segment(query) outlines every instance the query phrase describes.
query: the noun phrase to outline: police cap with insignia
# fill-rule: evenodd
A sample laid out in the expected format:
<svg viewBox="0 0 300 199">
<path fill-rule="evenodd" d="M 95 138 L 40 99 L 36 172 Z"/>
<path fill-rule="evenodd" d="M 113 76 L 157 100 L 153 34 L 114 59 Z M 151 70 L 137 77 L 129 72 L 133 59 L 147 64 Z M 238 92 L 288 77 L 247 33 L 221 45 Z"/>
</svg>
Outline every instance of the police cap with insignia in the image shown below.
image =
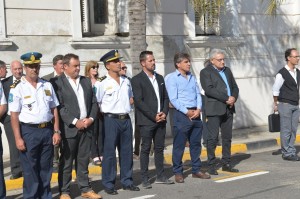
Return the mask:
<svg viewBox="0 0 300 199">
<path fill-rule="evenodd" d="M 43 54 L 36 52 L 31 52 L 23 54 L 20 58 L 23 60 L 23 64 L 28 65 L 33 64 L 37 64 L 41 63 L 40 57 L 41 59 L 42 55 Z"/>
<path fill-rule="evenodd" d="M 113 61 L 119 59 L 123 58 L 119 56 L 121 55 L 118 53 L 118 50 L 112 50 L 110 51 L 101 57 L 100 60 L 101 61 L 105 64 L 105 63 Z"/>
</svg>

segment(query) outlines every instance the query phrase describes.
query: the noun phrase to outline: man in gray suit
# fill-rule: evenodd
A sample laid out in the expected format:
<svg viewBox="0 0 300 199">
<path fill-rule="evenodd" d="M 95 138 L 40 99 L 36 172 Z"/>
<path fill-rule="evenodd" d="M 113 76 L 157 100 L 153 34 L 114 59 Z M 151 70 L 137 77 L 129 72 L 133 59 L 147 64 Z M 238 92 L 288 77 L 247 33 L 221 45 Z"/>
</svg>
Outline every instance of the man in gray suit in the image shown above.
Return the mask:
<svg viewBox="0 0 300 199">
<path fill-rule="evenodd" d="M 97 117 L 98 108 L 95 96 L 92 87 L 91 82 L 88 78 L 79 75 L 80 69 L 80 64 L 79 57 L 74 54 L 66 54 L 63 59 L 64 67 L 64 72 L 62 75 L 51 80 L 56 91 L 60 103 L 59 112 L 62 122 L 61 130 L 62 132 L 62 141 L 60 162 L 58 179 L 59 183 L 60 199 L 70 199 L 70 186 L 72 175 L 72 169 L 73 161 L 75 160 L 77 180 L 79 188 L 81 192 L 81 197 L 86 198 L 101 198 L 101 196 L 97 194 L 92 190 L 88 177 L 88 167 L 90 154 L 91 139 L 93 128 L 93 122 Z"/>
<path fill-rule="evenodd" d="M 4 126 L 5 131 L 9 146 L 10 157 L 10 161 L 11 175 L 10 179 L 16 179 L 22 177 L 22 170 L 19 158 L 19 151 L 16 147 L 15 138 L 12 130 L 11 123 L 11 119 L 9 111 L 7 109 L 7 111 L 3 116 L 1 119 L 1 122 Z M 23 67 L 20 61 L 15 60 L 11 62 L 10 67 L 12 75 L 6 78 L 1 81 L 2 82 L 4 93 L 7 100 L 9 95 L 10 90 L 10 86 L 17 80 L 21 79 L 21 78 L 23 74 Z"/>
<path fill-rule="evenodd" d="M 206 123 L 208 132 L 207 145 L 208 160 L 209 168 L 208 173 L 212 175 L 218 175 L 216 168 L 216 162 L 215 151 L 218 140 L 219 128 L 221 128 L 222 146 L 222 170 L 230 172 L 239 172 L 230 164 L 231 152 L 232 129 L 233 117 L 233 113 L 235 113 L 235 107 L 234 105 L 238 97 L 239 89 L 231 71 L 228 67 L 225 66 L 225 51 L 218 49 L 213 49 L 210 54 L 210 61 L 211 63 L 200 72 L 200 77 L 201 85 L 205 92 L 205 99 Z"/>
<path fill-rule="evenodd" d="M 64 71 L 63 64 L 63 55 L 56 55 L 53 59 L 53 66 L 54 70 L 53 72 L 42 77 L 42 79 L 44 79 L 48 81 L 50 81 L 50 79 L 56 77 L 56 76 L 60 76 L 63 72 Z"/>
</svg>

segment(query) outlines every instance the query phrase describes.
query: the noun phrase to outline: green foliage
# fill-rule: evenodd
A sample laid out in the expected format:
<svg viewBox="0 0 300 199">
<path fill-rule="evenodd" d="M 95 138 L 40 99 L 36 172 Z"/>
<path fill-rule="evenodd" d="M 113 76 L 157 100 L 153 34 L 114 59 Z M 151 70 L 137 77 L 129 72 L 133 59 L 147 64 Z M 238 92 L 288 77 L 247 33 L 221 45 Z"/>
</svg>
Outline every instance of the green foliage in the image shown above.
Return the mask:
<svg viewBox="0 0 300 199">
<path fill-rule="evenodd" d="M 286 0 L 261 0 L 261 4 L 262 3 L 265 10 L 265 13 L 268 15 L 276 16 L 277 14 L 278 7 Z"/>
</svg>

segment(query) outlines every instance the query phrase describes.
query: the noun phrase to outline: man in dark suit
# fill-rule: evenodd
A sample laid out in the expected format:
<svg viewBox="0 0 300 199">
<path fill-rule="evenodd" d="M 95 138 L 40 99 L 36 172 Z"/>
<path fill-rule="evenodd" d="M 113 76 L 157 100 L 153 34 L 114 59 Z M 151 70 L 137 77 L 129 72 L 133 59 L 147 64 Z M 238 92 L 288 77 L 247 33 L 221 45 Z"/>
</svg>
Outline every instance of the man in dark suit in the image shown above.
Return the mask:
<svg viewBox="0 0 300 199">
<path fill-rule="evenodd" d="M 166 117 L 168 113 L 168 109 L 169 101 L 163 77 L 155 72 L 155 59 L 152 51 L 144 51 L 140 53 L 140 62 L 143 70 L 137 75 L 132 78 L 132 85 L 136 111 L 137 120 L 136 121 L 140 128 L 140 132 L 142 140 L 140 159 L 142 182 L 142 186 L 145 188 L 151 188 L 148 173 L 149 156 L 152 140 L 154 141 L 156 174 L 157 174 L 155 183 L 162 184 L 171 184 L 175 183 L 164 176 L 164 167 L 163 163 L 164 159 L 164 148 L 166 129 Z"/>
<path fill-rule="evenodd" d="M 5 131 L 9 146 L 10 157 L 10 161 L 11 175 L 10 179 L 16 179 L 22 177 L 22 170 L 19 158 L 19 151 L 16 147 L 15 139 L 11 126 L 11 119 L 9 111 L 7 111 L 1 119 L 1 122 L 4 126 Z M 22 63 L 16 60 L 11 62 L 10 67 L 12 75 L 6 78 L 1 81 L 3 86 L 3 88 L 6 99 L 8 99 L 9 94 L 10 90 L 10 86 L 17 80 L 21 79 L 23 72 Z"/>
<path fill-rule="evenodd" d="M 230 164 L 231 152 L 232 128 L 233 118 L 233 114 L 236 110 L 234 105 L 238 97 L 239 89 L 231 71 L 228 67 L 225 67 L 225 51 L 218 49 L 213 49 L 210 54 L 210 61 L 211 63 L 200 72 L 200 79 L 202 87 L 205 92 L 205 106 L 208 135 L 207 142 L 207 148 L 209 169 L 208 172 L 212 175 L 218 175 L 216 168 L 216 162 L 215 151 L 218 140 L 219 128 L 221 128 L 222 146 L 222 170 L 230 172 L 238 172 L 238 169 L 236 169 Z"/>
<path fill-rule="evenodd" d="M 48 81 L 50 81 L 50 79 L 56 77 L 56 76 L 60 76 L 63 72 L 64 71 L 63 64 L 63 55 L 56 55 L 53 59 L 53 66 L 54 70 L 53 72 L 42 77 L 42 79 L 44 79 Z"/>
<path fill-rule="evenodd" d="M 53 84 L 60 102 L 59 112 L 62 122 L 62 141 L 60 162 L 58 179 L 59 183 L 60 199 L 70 199 L 70 186 L 72 175 L 72 169 L 73 161 L 75 160 L 77 180 L 79 188 L 81 192 L 81 197 L 86 198 L 101 198 L 101 196 L 97 194 L 92 190 L 88 177 L 88 167 L 90 154 L 91 139 L 93 128 L 93 122 L 97 117 L 97 108 L 98 110 L 96 99 L 92 87 L 91 82 L 88 78 L 79 75 L 80 69 L 80 64 L 79 57 L 74 54 L 66 54 L 63 59 L 64 67 L 64 74 L 51 80 Z"/>
</svg>

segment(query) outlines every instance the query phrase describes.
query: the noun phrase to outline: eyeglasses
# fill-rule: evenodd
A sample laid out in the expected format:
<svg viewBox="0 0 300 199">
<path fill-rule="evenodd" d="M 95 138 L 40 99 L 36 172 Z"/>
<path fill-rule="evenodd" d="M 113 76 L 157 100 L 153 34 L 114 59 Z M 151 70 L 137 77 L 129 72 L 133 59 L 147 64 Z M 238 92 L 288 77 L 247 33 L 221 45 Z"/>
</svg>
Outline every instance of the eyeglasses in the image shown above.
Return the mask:
<svg viewBox="0 0 300 199">
<path fill-rule="evenodd" d="M 93 66 L 90 68 L 94 69 L 98 69 L 100 67 L 98 66 Z"/>
<path fill-rule="evenodd" d="M 222 59 L 214 59 L 217 60 L 219 62 L 224 61 L 225 63 L 226 59 L 224 58 Z"/>
<path fill-rule="evenodd" d="M 125 66 L 120 69 L 124 70 L 127 70 L 127 67 Z"/>
<path fill-rule="evenodd" d="M 296 58 L 300 58 L 300 56 L 291 56 L 289 57 Z"/>
</svg>

